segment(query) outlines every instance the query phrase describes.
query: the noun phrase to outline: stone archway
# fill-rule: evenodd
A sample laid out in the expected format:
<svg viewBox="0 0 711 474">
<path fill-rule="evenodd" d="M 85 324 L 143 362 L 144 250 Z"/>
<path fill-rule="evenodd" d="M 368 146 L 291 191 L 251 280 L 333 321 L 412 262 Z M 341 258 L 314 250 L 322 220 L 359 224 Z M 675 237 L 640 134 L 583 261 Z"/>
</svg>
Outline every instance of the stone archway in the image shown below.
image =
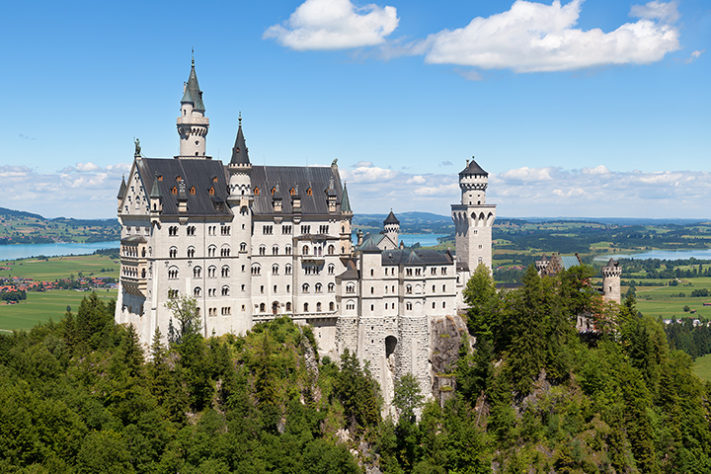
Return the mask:
<svg viewBox="0 0 711 474">
<path fill-rule="evenodd" d="M 272 313 L 273 315 L 277 315 L 279 310 L 279 303 L 276 301 L 275 300 L 272 304 Z"/>
</svg>

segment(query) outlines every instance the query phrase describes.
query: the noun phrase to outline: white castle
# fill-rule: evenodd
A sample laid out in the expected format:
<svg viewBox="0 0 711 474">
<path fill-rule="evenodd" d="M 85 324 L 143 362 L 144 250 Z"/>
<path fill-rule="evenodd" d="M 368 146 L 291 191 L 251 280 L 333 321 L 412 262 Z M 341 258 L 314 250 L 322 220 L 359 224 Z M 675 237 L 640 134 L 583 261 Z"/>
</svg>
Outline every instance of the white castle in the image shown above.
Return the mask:
<svg viewBox="0 0 711 474">
<path fill-rule="evenodd" d="M 383 389 L 386 404 L 390 401 L 394 379 L 408 372 L 416 376 L 424 394 L 432 394 L 433 377 L 430 362 L 433 322 L 456 314 L 464 308 L 462 292 L 471 273 L 481 263 L 491 268 L 492 254 L 491 234 L 496 208 L 486 202 L 488 174 L 472 159 L 460 173 L 461 203 L 451 206 L 456 232 L 456 253 L 404 248 L 399 239 L 399 222 L 391 210 L 380 233 L 365 235 L 359 232 L 357 245 L 352 244 L 352 208 L 335 159 L 330 167 L 253 166 L 250 161 L 240 119 L 231 159 L 227 165 L 206 155 L 206 137 L 209 125 L 193 62 L 182 100 L 177 126 L 180 139 L 180 154 L 172 158 L 145 158 L 138 146 L 128 179 L 123 181 L 118 195 L 118 219 L 121 224 L 121 267 L 115 322 L 133 324 L 144 346 L 149 344 L 157 327 L 165 337 L 174 314 L 165 305 L 170 298 L 185 294 L 197 300 L 203 335 L 243 334 L 258 322 L 286 315 L 297 323 L 312 325 L 320 353 L 335 359 L 347 349 L 366 362 Z"/>
</svg>

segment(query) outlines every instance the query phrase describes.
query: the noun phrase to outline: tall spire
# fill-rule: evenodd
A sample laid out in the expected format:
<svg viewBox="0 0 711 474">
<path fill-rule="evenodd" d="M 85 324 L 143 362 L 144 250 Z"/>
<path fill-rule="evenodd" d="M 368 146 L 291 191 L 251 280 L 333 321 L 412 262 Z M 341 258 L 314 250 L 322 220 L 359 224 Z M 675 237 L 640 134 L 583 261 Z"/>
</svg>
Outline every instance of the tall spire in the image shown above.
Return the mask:
<svg viewBox="0 0 711 474">
<path fill-rule="evenodd" d="M 342 212 L 352 212 L 351 206 L 350 205 L 348 193 L 347 189 L 347 185 L 348 184 L 344 183 L 342 196 L 341 209 Z"/>
<path fill-rule="evenodd" d="M 196 74 L 194 56 L 194 49 L 191 64 L 191 69 L 188 80 L 186 84 L 184 94 L 181 103 L 192 103 L 194 111 L 204 112 L 205 108 L 202 97 L 202 92 L 199 87 L 198 80 Z"/>
<path fill-rule="evenodd" d="M 248 152 L 244 136 L 242 129 L 242 122 L 241 111 L 238 120 L 238 130 L 234 146 L 232 150 L 232 154 L 230 164 L 237 165 L 249 165 L 250 163 Z"/>
</svg>

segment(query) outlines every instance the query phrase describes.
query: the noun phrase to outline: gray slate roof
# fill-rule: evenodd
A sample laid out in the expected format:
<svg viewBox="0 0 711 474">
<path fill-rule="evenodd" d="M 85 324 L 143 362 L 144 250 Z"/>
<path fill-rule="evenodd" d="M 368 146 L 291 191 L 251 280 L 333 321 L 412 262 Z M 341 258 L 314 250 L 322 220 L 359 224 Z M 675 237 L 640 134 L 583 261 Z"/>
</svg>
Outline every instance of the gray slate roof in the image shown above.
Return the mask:
<svg viewBox="0 0 711 474">
<path fill-rule="evenodd" d="M 386 218 L 383 223 L 385 225 L 391 224 L 395 224 L 399 225 L 400 223 L 399 221 L 394 214 L 392 209 Z"/>
<path fill-rule="evenodd" d="M 239 119 L 239 124 L 238 131 L 233 149 L 230 164 L 250 164 L 248 152 L 244 136 L 242 129 L 241 120 L 241 115 Z"/>
<path fill-rule="evenodd" d="M 481 175 L 488 176 L 488 172 L 481 168 L 473 158 L 469 163 L 459 174 L 460 176 L 468 174 Z"/>
<path fill-rule="evenodd" d="M 228 216 L 233 215 L 226 203 L 227 189 L 225 170 L 221 162 L 203 159 L 167 159 L 143 158 L 136 161 L 137 167 L 144 183 L 154 183 L 162 198 L 163 215 L 178 215 L 177 201 L 178 195 L 172 193 L 172 189 L 175 185 L 177 191 L 179 182 L 175 178 L 180 177 L 185 182 L 186 190 L 195 187 L 195 194 L 187 192 L 187 202 L 188 214 L 199 215 L 221 215 Z M 213 196 L 208 192 L 211 187 L 215 190 Z M 151 196 L 155 195 L 151 189 Z"/>
<path fill-rule="evenodd" d="M 292 187 L 301 200 L 301 215 L 329 215 L 327 195 L 330 180 L 333 179 L 337 202 L 342 202 L 343 192 L 339 174 L 336 167 L 297 167 L 275 166 L 252 166 L 251 179 L 252 188 L 259 188 L 259 195 L 255 191 L 253 212 L 257 215 L 261 214 L 266 215 L 274 214 L 272 199 L 279 196 L 282 200 L 282 214 L 289 214 L 293 212 L 291 191 Z M 277 188 L 273 197 L 271 192 L 273 188 Z M 312 191 L 312 196 L 307 195 L 310 187 Z"/>
<path fill-rule="evenodd" d="M 386 250 L 382 252 L 381 261 L 382 265 L 424 266 L 431 265 L 451 265 L 453 261 L 452 254 L 448 251 L 439 251 L 428 249 L 399 249 L 397 250 Z"/>
<path fill-rule="evenodd" d="M 200 90 L 196 74 L 194 60 L 192 62 L 190 74 L 185 89 L 184 95 L 180 103 L 193 103 L 193 109 L 197 111 L 205 112 L 205 108 L 202 97 L 202 91 Z"/>
</svg>

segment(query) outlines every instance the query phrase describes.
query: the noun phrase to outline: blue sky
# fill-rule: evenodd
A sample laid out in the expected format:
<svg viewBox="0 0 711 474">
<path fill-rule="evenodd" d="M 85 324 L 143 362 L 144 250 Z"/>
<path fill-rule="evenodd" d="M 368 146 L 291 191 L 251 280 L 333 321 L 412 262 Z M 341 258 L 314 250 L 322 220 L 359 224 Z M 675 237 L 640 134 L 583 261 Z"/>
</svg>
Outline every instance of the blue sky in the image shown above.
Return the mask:
<svg viewBox="0 0 711 474">
<path fill-rule="evenodd" d="M 499 216 L 711 217 L 708 204 L 711 200 L 711 95 L 709 89 L 711 42 L 711 4 L 706 0 L 653 1 L 601 0 L 530 1 L 496 0 L 431 2 L 412 1 L 287 0 L 266 2 L 17 2 L 7 9 L 0 36 L 6 45 L 0 82 L 6 111 L 0 115 L 3 142 L 0 177 L 4 185 L 0 206 L 39 212 L 47 216 L 108 217 L 115 215 L 115 192 L 132 159 L 133 137 L 140 137 L 145 156 L 170 157 L 179 151 L 175 121 L 194 46 L 198 75 L 211 125 L 207 140 L 208 153 L 219 160 L 229 157 L 240 110 L 253 163 L 291 166 L 327 164 L 337 157 L 357 212 L 425 210 L 445 215 L 458 196 L 456 174 L 472 154 L 491 175 L 488 200 L 499 204 Z"/>
</svg>

